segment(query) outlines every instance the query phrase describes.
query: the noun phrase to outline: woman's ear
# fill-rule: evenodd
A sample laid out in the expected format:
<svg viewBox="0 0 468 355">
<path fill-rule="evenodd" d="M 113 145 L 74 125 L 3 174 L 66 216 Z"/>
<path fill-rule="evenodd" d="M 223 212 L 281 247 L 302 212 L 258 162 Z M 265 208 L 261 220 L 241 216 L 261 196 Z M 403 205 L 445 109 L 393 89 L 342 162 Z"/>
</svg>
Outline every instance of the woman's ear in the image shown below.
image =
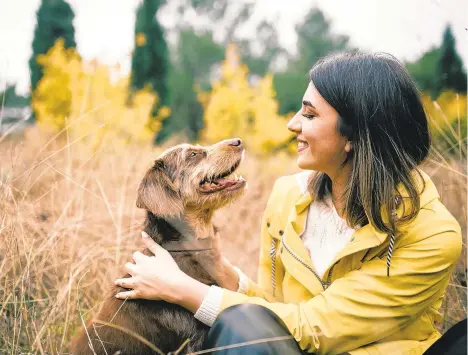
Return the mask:
<svg viewBox="0 0 468 355">
<path fill-rule="evenodd" d="M 352 143 L 351 141 L 347 141 L 345 145 L 344 149 L 346 153 L 350 153 L 353 149 Z"/>
</svg>

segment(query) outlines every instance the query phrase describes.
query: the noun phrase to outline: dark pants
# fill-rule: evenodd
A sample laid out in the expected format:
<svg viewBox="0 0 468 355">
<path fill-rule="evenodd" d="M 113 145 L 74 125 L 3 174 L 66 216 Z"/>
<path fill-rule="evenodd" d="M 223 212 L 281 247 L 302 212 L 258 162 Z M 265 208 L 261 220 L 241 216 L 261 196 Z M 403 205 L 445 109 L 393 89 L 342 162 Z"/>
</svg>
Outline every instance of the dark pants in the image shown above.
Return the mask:
<svg viewBox="0 0 468 355">
<path fill-rule="evenodd" d="M 221 312 L 209 332 L 204 345 L 204 349 L 222 348 L 211 353 L 218 355 L 261 354 L 265 355 L 288 354 L 305 354 L 300 348 L 280 319 L 271 310 L 258 305 L 244 304 L 231 307 Z M 466 319 L 450 329 L 423 354 L 425 355 L 467 355 L 467 326 Z"/>
<path fill-rule="evenodd" d="M 212 349 L 220 347 L 235 346 L 228 349 L 218 350 L 212 353 L 216 355 L 262 354 L 266 355 L 281 354 L 302 354 L 301 350 L 296 342 L 282 322 L 271 310 L 258 305 L 245 304 L 233 306 L 220 313 L 208 334 L 204 345 L 204 349 Z M 256 342 L 248 344 L 241 344 L 247 342 Z"/>
<path fill-rule="evenodd" d="M 467 355 L 467 319 L 464 319 L 453 326 L 447 331 L 443 334 L 441 338 L 432 345 L 423 355 Z"/>
</svg>

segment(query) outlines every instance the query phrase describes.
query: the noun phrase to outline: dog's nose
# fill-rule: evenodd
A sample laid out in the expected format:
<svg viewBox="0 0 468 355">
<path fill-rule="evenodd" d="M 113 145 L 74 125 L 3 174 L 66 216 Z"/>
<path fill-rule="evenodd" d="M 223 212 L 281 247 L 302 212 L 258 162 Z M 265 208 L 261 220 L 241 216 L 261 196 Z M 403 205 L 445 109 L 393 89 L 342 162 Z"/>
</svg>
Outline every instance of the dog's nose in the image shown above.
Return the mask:
<svg viewBox="0 0 468 355">
<path fill-rule="evenodd" d="M 234 138 L 236 139 L 231 139 L 227 141 L 227 144 L 230 146 L 234 146 L 238 147 L 242 145 L 242 140 L 239 138 Z"/>
</svg>

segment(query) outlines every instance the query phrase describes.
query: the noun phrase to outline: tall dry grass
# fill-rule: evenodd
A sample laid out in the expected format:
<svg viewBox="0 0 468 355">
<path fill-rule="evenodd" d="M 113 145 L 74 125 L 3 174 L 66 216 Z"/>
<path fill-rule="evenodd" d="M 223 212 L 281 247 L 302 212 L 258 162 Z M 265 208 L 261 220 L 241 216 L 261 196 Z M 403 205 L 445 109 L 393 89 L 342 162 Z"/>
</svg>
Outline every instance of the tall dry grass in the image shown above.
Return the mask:
<svg viewBox="0 0 468 355">
<path fill-rule="evenodd" d="M 66 136 L 48 141 L 33 129 L 28 131 L 23 139 L 3 141 L 0 148 L 0 354 L 34 353 L 43 354 L 66 354 L 70 337 L 97 308 L 113 279 L 122 274 L 123 264 L 131 259 L 131 253 L 140 248 L 139 233 L 144 216 L 143 212 L 135 207 L 136 190 L 145 171 L 160 151 L 135 147 L 119 150 L 107 146 L 94 153 L 79 143 L 67 142 Z M 221 228 L 225 252 L 234 264 L 241 266 L 250 276 L 255 277 L 261 217 L 273 183 L 278 176 L 298 172 L 294 159 L 283 156 L 260 159 L 248 155 L 239 171 L 249 180 L 249 187 L 244 196 L 233 204 L 219 211 L 214 220 Z M 459 161 L 440 157 L 435 153 L 426 170 L 434 179 L 444 202 L 466 231 L 466 169 Z M 466 315 L 466 232 L 464 238 L 464 251 L 451 284 L 443 307 L 444 317 L 443 330 Z"/>
</svg>

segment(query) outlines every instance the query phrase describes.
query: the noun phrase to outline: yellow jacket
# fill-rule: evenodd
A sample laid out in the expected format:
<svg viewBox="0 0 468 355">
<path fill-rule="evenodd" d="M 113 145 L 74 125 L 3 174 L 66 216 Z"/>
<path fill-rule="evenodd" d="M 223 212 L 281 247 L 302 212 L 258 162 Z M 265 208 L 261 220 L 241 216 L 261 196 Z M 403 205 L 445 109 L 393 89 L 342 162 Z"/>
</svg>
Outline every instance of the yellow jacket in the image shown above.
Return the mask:
<svg viewBox="0 0 468 355">
<path fill-rule="evenodd" d="M 270 309 L 281 318 L 302 349 L 319 354 L 337 354 L 348 352 L 353 355 L 385 354 L 420 355 L 440 336 L 433 323 L 442 319 L 439 311 L 450 276 L 462 249 L 461 227 L 439 200 L 438 192 L 429 177 L 423 173 L 426 187 L 420 195 L 421 208 L 416 218 L 409 223 L 399 226 L 391 259 L 390 276 L 387 276 L 386 256 L 389 243 L 389 237 L 368 224 L 356 231 L 321 279 L 315 275 L 309 255 L 300 238 L 305 226 L 307 208 L 313 199 L 309 192 L 302 192 L 295 175 L 283 177 L 276 181 L 262 221 L 258 284 L 250 280 L 247 294 L 224 290 L 220 311 L 235 304 L 252 303 L 263 305 Z M 403 205 L 396 212 L 401 218 Z"/>
</svg>

